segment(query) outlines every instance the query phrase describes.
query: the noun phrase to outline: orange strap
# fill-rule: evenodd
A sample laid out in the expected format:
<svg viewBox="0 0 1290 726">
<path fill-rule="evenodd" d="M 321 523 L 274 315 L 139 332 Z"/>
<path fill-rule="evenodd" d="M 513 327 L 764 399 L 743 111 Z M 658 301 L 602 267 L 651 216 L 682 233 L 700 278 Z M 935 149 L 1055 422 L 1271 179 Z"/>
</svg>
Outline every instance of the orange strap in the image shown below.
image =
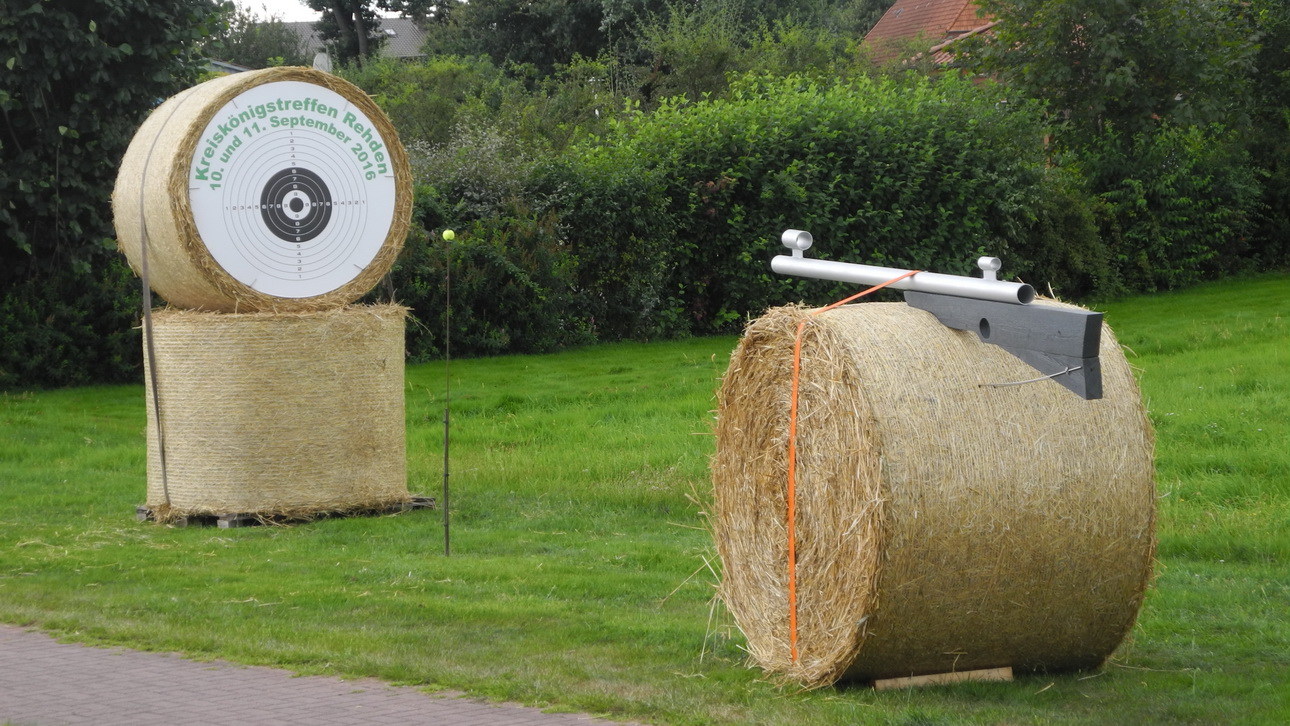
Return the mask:
<svg viewBox="0 0 1290 726">
<path fill-rule="evenodd" d="M 788 434 L 787 475 L 787 529 L 788 551 L 787 557 L 790 645 L 792 663 L 798 663 L 798 642 L 796 572 L 796 527 L 795 523 L 796 509 L 796 449 L 801 351 L 803 332 L 810 317 L 801 320 L 797 328 L 794 347 Z M 890 280 L 874 286 L 827 306 L 811 311 L 811 317 L 829 311 L 914 275 L 921 271 L 911 270 Z"/>
</svg>

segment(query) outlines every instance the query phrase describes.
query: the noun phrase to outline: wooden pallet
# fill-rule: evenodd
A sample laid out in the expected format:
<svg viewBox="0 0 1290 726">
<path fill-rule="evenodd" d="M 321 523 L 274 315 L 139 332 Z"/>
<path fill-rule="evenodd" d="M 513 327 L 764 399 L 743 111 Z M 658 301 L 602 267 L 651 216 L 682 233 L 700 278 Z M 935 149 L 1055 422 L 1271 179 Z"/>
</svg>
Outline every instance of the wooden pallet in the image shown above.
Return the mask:
<svg viewBox="0 0 1290 726">
<path fill-rule="evenodd" d="M 875 680 L 872 687 L 876 690 L 887 690 L 932 685 L 942 685 L 974 681 L 1013 681 L 1013 671 L 1011 667 L 996 668 L 945 673 Z"/>
<path fill-rule="evenodd" d="M 343 513 L 328 513 L 307 517 L 292 517 L 280 515 L 247 513 L 194 514 L 176 518 L 171 524 L 178 527 L 215 525 L 222 529 L 234 528 L 267 524 L 283 524 L 324 518 L 358 516 L 374 516 L 394 514 L 417 509 L 436 509 L 436 500 L 432 497 L 412 496 L 408 501 L 386 507 L 364 509 Z M 141 522 L 146 521 L 155 521 L 154 511 L 144 505 L 136 506 L 136 520 Z"/>
</svg>

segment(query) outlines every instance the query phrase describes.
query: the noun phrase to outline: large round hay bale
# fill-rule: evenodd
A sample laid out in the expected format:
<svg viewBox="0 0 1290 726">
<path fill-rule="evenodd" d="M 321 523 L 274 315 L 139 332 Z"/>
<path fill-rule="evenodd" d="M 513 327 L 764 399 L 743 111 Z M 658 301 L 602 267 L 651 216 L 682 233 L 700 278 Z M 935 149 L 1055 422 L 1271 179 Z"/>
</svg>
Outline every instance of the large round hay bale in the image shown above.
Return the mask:
<svg viewBox="0 0 1290 726">
<path fill-rule="evenodd" d="M 333 75 L 306 68 L 274 68 L 219 77 L 181 92 L 156 108 L 137 131 L 122 162 L 112 199 L 119 246 L 137 273 L 143 274 L 145 231 L 149 285 L 172 305 L 197 310 L 233 312 L 314 310 L 351 303 L 369 291 L 393 265 L 405 238 L 411 215 L 411 177 L 406 154 L 390 121 L 361 89 Z"/>
<path fill-rule="evenodd" d="M 1100 353 L 1105 396 L 1085 401 L 1051 380 L 1002 388 L 987 385 L 1033 379 L 1039 374 L 1004 350 L 968 333 L 945 328 L 930 314 L 900 303 L 847 306 L 817 315 L 801 307 L 776 308 L 749 325 L 722 383 L 716 432 L 714 534 L 723 566 L 722 597 L 748 641 L 750 655 L 762 668 L 807 685 L 1009 666 L 1024 670 L 1096 667 L 1118 646 L 1135 621 L 1151 571 L 1154 548 L 1153 436 L 1129 367 L 1110 329 L 1103 328 Z M 792 658 L 786 513 L 787 447 L 794 341 L 798 323 L 805 318 L 800 369 L 795 508 L 796 661 Z"/>
<path fill-rule="evenodd" d="M 397 305 L 356 306 L 309 313 L 283 314 L 266 313 L 228 314 L 173 310 L 155 311 L 153 324 L 161 434 L 157 430 L 151 379 L 148 375 L 148 506 L 160 521 L 191 515 L 247 514 L 298 516 L 381 508 L 410 500 L 406 484 L 404 402 L 404 326 L 406 309 Z M 160 442 L 164 436 L 165 477 L 163 482 Z"/>
</svg>

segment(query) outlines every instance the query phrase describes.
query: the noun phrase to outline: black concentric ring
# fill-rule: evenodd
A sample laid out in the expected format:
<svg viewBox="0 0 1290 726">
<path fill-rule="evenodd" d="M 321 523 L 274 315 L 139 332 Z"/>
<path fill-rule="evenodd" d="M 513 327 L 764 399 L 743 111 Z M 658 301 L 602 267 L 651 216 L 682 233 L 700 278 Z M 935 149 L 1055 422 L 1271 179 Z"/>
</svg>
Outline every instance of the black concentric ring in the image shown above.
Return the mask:
<svg viewBox="0 0 1290 726">
<path fill-rule="evenodd" d="M 328 186 L 319 175 L 304 167 L 291 167 L 275 173 L 268 181 L 262 190 L 260 206 L 263 220 L 268 230 L 279 239 L 290 242 L 306 242 L 315 238 L 325 230 L 331 218 L 333 200 Z"/>
</svg>

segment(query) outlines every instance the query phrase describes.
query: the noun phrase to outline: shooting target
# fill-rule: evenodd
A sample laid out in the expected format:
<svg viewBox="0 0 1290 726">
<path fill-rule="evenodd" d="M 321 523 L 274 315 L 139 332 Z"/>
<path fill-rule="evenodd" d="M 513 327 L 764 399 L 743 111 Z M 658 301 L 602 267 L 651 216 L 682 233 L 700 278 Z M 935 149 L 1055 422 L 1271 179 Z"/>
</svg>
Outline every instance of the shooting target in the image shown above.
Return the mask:
<svg viewBox="0 0 1290 726">
<path fill-rule="evenodd" d="M 284 298 L 305 298 L 327 293 L 350 281 L 373 260 L 383 244 L 393 218 L 395 180 L 386 145 L 370 118 L 334 91 L 307 83 L 291 81 L 263 84 L 240 95 L 214 114 L 193 154 L 189 193 L 197 229 L 215 261 L 234 278 L 260 292 Z"/>
<path fill-rule="evenodd" d="M 119 176 L 114 202 L 121 245 L 138 270 L 142 251 L 132 238 L 149 233 L 150 284 L 172 304 L 206 310 L 313 309 L 350 303 L 368 291 L 391 266 L 402 243 L 410 216 L 410 188 L 406 157 L 389 121 L 361 90 L 325 73 L 304 69 L 270 69 L 213 80 L 174 97 L 157 109 L 136 135 Z M 143 196 L 137 212 L 129 202 L 137 184 Z M 172 229 L 178 244 L 168 244 Z M 131 222 L 141 216 L 138 231 Z M 150 189 L 164 181 L 166 189 Z"/>
</svg>

